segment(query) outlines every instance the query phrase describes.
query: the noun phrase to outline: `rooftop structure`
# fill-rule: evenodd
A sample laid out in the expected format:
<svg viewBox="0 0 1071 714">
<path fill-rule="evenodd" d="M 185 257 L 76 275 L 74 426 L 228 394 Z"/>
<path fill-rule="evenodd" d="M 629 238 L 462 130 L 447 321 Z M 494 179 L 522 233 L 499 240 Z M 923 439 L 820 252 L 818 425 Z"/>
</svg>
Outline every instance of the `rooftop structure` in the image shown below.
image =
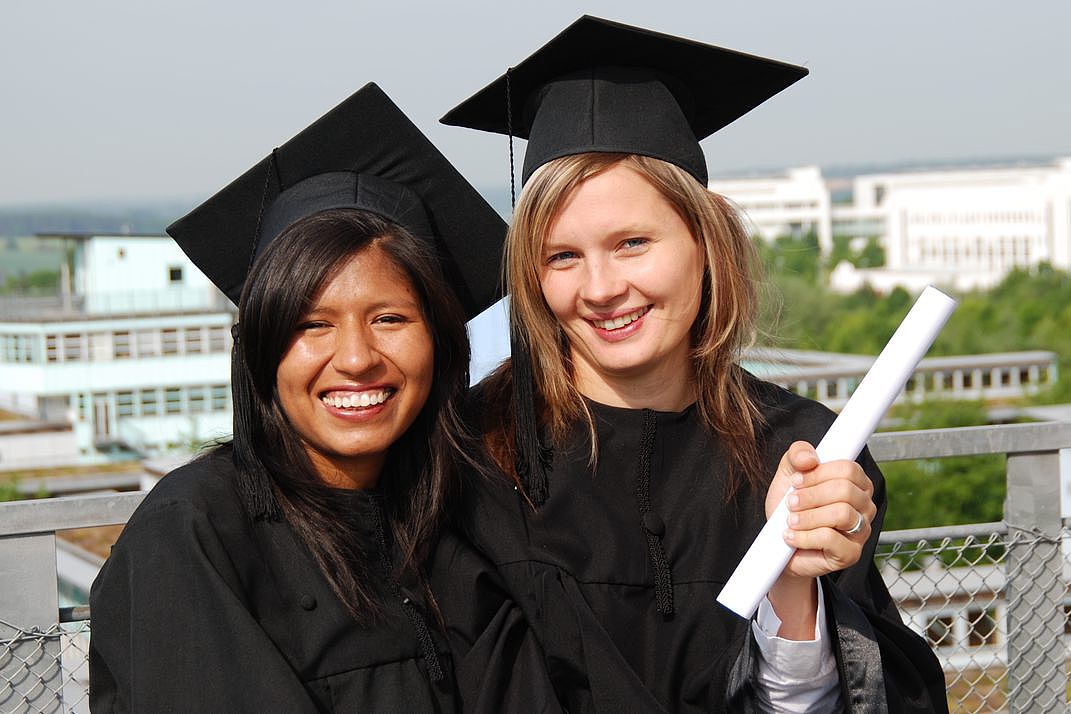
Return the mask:
<svg viewBox="0 0 1071 714">
<path fill-rule="evenodd" d="M 34 420 L 71 423 L 78 451 L 85 456 L 122 446 L 148 454 L 209 440 L 231 432 L 229 370 L 233 308 L 168 236 L 78 234 L 41 236 L 66 241 L 71 259 L 64 267 L 60 295 L 49 298 L 10 298 L 0 301 L 0 408 Z"/>
</svg>

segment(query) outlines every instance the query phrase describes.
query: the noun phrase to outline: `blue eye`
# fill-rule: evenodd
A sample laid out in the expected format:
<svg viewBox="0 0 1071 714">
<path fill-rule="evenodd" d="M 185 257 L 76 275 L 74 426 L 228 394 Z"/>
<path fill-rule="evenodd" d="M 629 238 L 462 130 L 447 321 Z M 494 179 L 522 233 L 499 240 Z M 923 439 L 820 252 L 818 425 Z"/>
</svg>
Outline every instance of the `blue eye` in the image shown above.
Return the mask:
<svg viewBox="0 0 1071 714">
<path fill-rule="evenodd" d="M 560 251 L 562 252 L 555 253 L 549 256 L 546 260 L 547 265 L 553 266 L 562 264 L 569 261 L 574 260 L 578 257 L 576 253 L 571 251 Z"/>
<path fill-rule="evenodd" d="M 644 246 L 649 243 L 649 239 L 642 237 L 631 237 L 622 241 L 622 247 L 628 249 L 639 248 Z"/>
</svg>

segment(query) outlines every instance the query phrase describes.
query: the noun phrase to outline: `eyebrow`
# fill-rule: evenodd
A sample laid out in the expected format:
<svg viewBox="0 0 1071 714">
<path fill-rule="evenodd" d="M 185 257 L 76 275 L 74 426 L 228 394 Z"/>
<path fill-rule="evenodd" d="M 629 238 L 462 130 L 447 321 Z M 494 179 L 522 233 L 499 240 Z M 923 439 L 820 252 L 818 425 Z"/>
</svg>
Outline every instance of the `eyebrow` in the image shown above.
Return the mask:
<svg viewBox="0 0 1071 714">
<path fill-rule="evenodd" d="M 362 309 L 369 311 L 373 311 L 395 309 L 410 309 L 422 312 L 423 306 L 419 300 L 381 300 L 365 305 Z M 318 303 L 312 306 L 302 314 L 308 316 L 321 312 L 334 313 L 341 312 L 338 309 Z M 350 310 L 340 310 L 347 313 Z"/>
</svg>

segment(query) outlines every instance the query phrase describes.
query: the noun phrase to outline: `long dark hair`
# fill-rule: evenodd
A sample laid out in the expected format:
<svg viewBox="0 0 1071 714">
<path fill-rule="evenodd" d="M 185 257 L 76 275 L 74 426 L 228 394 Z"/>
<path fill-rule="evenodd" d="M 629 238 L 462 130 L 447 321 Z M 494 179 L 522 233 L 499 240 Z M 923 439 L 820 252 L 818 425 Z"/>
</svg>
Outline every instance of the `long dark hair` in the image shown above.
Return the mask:
<svg viewBox="0 0 1071 714">
<path fill-rule="evenodd" d="M 253 520 L 285 518 L 309 550 L 333 589 L 355 618 L 362 621 L 378 612 L 376 580 L 382 566 L 375 553 L 364 553 L 349 524 L 353 517 L 336 491 L 325 484 L 314 469 L 300 439 L 280 407 L 276 384 L 277 368 L 291 340 L 295 328 L 323 286 L 353 254 L 374 247 L 383 251 L 409 278 L 420 300 L 434 343 L 434 377 L 428 400 L 412 425 L 389 450 L 378 490 L 388 526 L 402 554 L 400 569 L 417 573 L 439 524 L 443 504 L 453 487 L 453 463 L 465 451 L 460 410 L 468 383 L 469 347 L 462 308 L 445 279 L 433 247 L 398 225 L 373 213 L 354 209 L 331 209 L 300 219 L 278 236 L 253 263 L 240 299 L 238 328 L 232 359 L 232 387 L 234 407 L 233 460 L 239 472 L 239 489 Z"/>
</svg>

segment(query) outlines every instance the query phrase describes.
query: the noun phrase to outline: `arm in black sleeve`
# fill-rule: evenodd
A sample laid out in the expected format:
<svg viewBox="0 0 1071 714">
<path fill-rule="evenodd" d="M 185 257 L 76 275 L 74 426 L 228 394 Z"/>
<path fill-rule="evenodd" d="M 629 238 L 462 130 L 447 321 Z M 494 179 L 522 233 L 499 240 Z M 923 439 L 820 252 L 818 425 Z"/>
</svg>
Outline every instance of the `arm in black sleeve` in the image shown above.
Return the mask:
<svg viewBox="0 0 1071 714">
<path fill-rule="evenodd" d="M 229 552 L 205 514 L 180 501 L 143 506 L 129 524 L 94 583 L 91 592 L 90 702 L 93 712 L 209 712 L 316 711 L 301 682 L 247 608 Z"/>
<path fill-rule="evenodd" d="M 562 711 L 550 680 L 542 650 L 517 604 L 509 598 L 493 566 L 477 553 L 451 534 L 443 536 L 429 565 L 428 575 L 446 625 L 447 635 L 454 660 L 458 688 L 465 712 L 515 712 L 548 713 Z"/>
</svg>

